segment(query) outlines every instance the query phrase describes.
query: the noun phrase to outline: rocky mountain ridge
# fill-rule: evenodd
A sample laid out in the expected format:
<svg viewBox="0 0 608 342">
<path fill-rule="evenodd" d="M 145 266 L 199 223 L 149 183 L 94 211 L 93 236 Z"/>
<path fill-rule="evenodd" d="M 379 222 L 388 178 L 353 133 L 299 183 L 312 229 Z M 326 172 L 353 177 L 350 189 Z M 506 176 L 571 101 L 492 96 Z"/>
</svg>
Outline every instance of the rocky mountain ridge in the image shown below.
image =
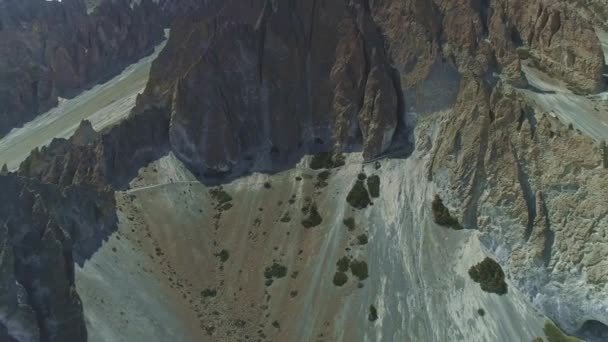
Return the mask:
<svg viewBox="0 0 608 342">
<path fill-rule="evenodd" d="M 605 254 L 607 218 L 605 153 L 597 142 L 553 118 L 521 91 L 530 89 L 521 65 L 540 68 L 553 78 L 566 82 L 575 93 L 593 94 L 604 89 L 604 55 L 594 27 L 598 21 L 560 1 L 495 0 L 491 1 L 440 0 L 332 1 L 252 1 L 243 7 L 242 1 L 206 1 L 199 13 L 190 13 L 174 23 L 170 41 L 153 66 L 150 81 L 130 118 L 85 144 L 61 139 L 33 154 L 22 165 L 19 174 L 62 186 L 85 183 L 121 188 L 137 169 L 169 150 L 198 176 L 237 174 L 254 170 L 262 163 L 278 164 L 302 153 L 319 151 L 344 152 L 361 150 L 368 161 L 394 150 L 413 148 L 432 157 L 427 178 L 437 185 L 443 201 L 468 229 L 480 229 L 482 245 L 499 260 L 514 283 L 535 305 L 569 332 L 600 342 L 607 332 L 606 295 L 608 283 Z M 429 126 L 418 138 L 411 133 L 421 119 Z"/>
<path fill-rule="evenodd" d="M 124 67 L 151 52 L 156 44 L 164 38 L 163 16 L 157 5 L 148 0 L 131 7 L 128 1 L 103 1 L 90 15 L 82 0 L 49 1 L 41 0 L 2 0 L 0 4 L 0 91 L 0 135 L 4 135 L 13 128 L 29 121 L 37 115 L 56 105 L 59 97 L 71 97 L 88 86 L 113 76 Z"/>
</svg>

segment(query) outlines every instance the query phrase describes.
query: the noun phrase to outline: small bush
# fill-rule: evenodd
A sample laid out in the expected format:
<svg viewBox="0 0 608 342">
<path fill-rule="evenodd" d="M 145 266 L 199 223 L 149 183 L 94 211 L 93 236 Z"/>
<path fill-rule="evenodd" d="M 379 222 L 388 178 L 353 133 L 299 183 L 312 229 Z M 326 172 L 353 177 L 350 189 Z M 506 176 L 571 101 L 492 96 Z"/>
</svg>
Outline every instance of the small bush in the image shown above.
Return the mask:
<svg viewBox="0 0 608 342">
<path fill-rule="evenodd" d="M 483 308 L 479 308 L 477 311 L 477 314 L 478 312 L 479 316 L 483 316 L 481 317 L 485 316 L 485 310 Z"/>
<path fill-rule="evenodd" d="M 279 279 L 285 277 L 287 274 L 287 267 L 286 267 L 275 262 L 272 266 L 266 268 L 264 272 L 264 275 L 266 279 L 272 279 L 274 278 Z"/>
<path fill-rule="evenodd" d="M 347 272 L 349 268 L 350 264 L 350 261 L 348 257 L 344 256 L 345 257 L 340 258 L 336 264 L 339 272 Z"/>
<path fill-rule="evenodd" d="M 444 205 L 441 199 L 437 194 L 432 203 L 432 208 L 434 220 L 437 224 L 459 230 L 463 228 L 460 224 L 456 219 L 452 217 L 448 209 Z"/>
<path fill-rule="evenodd" d="M 333 160 L 334 168 L 340 167 L 345 165 L 345 159 L 344 155 L 340 153 L 336 153 Z"/>
<path fill-rule="evenodd" d="M 371 306 L 370 304 L 368 319 L 371 322 L 373 322 L 377 320 L 378 319 L 378 315 L 377 310 L 373 304 Z"/>
<path fill-rule="evenodd" d="M 313 203 L 307 211 L 308 211 L 307 216 L 301 221 L 302 225 L 306 228 L 310 228 L 315 227 L 321 224 L 322 222 L 322 218 L 319 213 L 316 204 Z"/>
<path fill-rule="evenodd" d="M 366 180 L 367 176 L 365 173 L 359 173 L 357 177 L 359 181 L 360 180 L 362 181 Z"/>
<path fill-rule="evenodd" d="M 327 186 L 328 184 L 327 180 L 328 180 L 331 174 L 328 170 L 327 170 L 320 172 L 317 176 L 317 181 L 314 186 L 315 186 L 315 188 L 319 189 Z"/>
<path fill-rule="evenodd" d="M 479 283 L 483 291 L 494 293 L 502 295 L 507 293 L 507 285 L 505 281 L 505 276 L 503 270 L 497 262 L 487 256 L 481 263 L 473 266 L 469 269 L 469 275 L 475 282 Z"/>
<path fill-rule="evenodd" d="M 363 181 L 357 180 L 348 195 L 346 199 L 349 204 L 353 207 L 357 209 L 363 209 L 370 205 L 371 201 L 367 190 L 364 185 Z"/>
<path fill-rule="evenodd" d="M 229 258 L 229 252 L 227 250 L 223 249 L 219 253 L 213 254 L 217 257 L 219 257 L 221 262 L 226 262 Z"/>
<path fill-rule="evenodd" d="M 336 286 L 340 287 L 347 283 L 348 279 L 348 276 L 343 272 L 336 272 L 333 278 L 333 284 Z"/>
<path fill-rule="evenodd" d="M 368 236 L 366 234 L 362 234 L 357 236 L 358 244 L 361 245 L 366 245 L 368 242 Z"/>
<path fill-rule="evenodd" d="M 367 178 L 367 184 L 371 198 L 378 198 L 380 195 L 380 177 L 376 175 Z"/>
<path fill-rule="evenodd" d="M 325 169 L 329 169 L 334 167 L 334 164 L 331 153 L 327 152 L 324 152 L 313 155 L 313 156 L 310 161 L 309 166 L 311 169 L 316 170 Z"/>
<path fill-rule="evenodd" d="M 280 222 L 287 223 L 291 221 L 291 217 L 290 217 L 289 213 L 285 213 L 285 215 L 281 217 Z"/>
<path fill-rule="evenodd" d="M 354 231 L 356 227 L 356 224 L 354 218 L 350 217 L 349 218 L 345 218 L 343 221 L 343 224 L 347 227 L 349 231 Z"/>
<path fill-rule="evenodd" d="M 265 182 L 264 184 L 264 188 L 267 189 L 273 188 L 272 187 L 272 186 L 270 182 Z"/>
<path fill-rule="evenodd" d="M 367 262 L 363 261 L 354 260 L 350 262 L 351 273 L 355 276 L 361 281 L 367 279 L 369 275 L 368 272 L 368 267 Z"/>
<path fill-rule="evenodd" d="M 210 194 L 213 199 L 218 202 L 218 207 L 228 202 L 232 201 L 232 197 L 226 192 L 224 191 L 222 187 L 218 187 L 210 190 Z"/>
<path fill-rule="evenodd" d="M 206 289 L 201 292 L 201 296 L 205 298 L 211 297 L 215 297 L 217 294 L 217 290 L 215 289 Z"/>
<path fill-rule="evenodd" d="M 584 342 L 577 338 L 567 335 L 561 331 L 561 329 L 551 322 L 547 321 L 544 326 L 543 330 L 547 338 L 548 342 Z"/>
</svg>

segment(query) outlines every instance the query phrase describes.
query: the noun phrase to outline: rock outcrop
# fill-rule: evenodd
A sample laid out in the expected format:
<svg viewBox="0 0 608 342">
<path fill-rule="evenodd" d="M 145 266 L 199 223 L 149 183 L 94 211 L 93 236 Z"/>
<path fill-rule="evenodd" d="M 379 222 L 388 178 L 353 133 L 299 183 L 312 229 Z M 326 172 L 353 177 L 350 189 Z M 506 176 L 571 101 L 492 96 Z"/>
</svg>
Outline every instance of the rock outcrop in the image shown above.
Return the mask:
<svg viewBox="0 0 608 342">
<path fill-rule="evenodd" d="M 115 226 L 114 197 L 110 191 L 82 186 L 71 186 L 64 189 L 11 175 L 0 176 L 0 184 L 3 190 L 0 196 L 0 286 L 0 303 L 0 338 L 4 341 L 87 341 L 87 335 L 81 303 L 74 284 L 74 262 L 84 262 L 109 234 Z"/>
<path fill-rule="evenodd" d="M 170 140 L 173 151 L 199 173 L 214 173 L 231 171 L 241 160 L 271 151 L 279 157 L 305 151 L 317 141 L 322 141 L 331 147 L 335 141 L 344 148 L 361 145 L 366 156 L 372 158 L 388 150 L 399 121 L 399 96 L 382 37 L 363 3 L 351 5 L 341 1 L 320 4 L 314 1 L 280 2 L 254 1 L 245 6 L 239 1 L 221 2 L 212 2 L 198 14 L 177 22 L 172 29 L 173 38 L 154 65 L 144 102 L 157 104 L 171 112 Z"/>
<path fill-rule="evenodd" d="M 46 183 L 55 184 L 63 187 L 75 184 L 87 184 L 99 187 L 112 186 L 116 188 L 123 188 L 137 172 L 139 168 L 156 159 L 168 150 L 168 133 L 169 121 L 167 116 L 162 112 L 153 109 L 149 109 L 138 115 L 133 115 L 124 121 L 105 132 L 98 133 L 84 121 L 71 139 L 54 139 L 49 146 L 34 150 L 20 166 L 18 173 L 23 177 L 34 178 Z"/>
<path fill-rule="evenodd" d="M 84 88 L 114 75 L 124 67 L 151 52 L 153 48 L 163 37 L 162 16 L 158 6 L 149 0 L 144 0 L 132 8 L 128 1 L 104 1 L 89 15 L 83 0 L 48 1 L 42 0 L 2 0 L 0 4 L 0 136 L 17 126 L 26 122 L 57 104 L 58 97 L 70 97 Z"/>
</svg>

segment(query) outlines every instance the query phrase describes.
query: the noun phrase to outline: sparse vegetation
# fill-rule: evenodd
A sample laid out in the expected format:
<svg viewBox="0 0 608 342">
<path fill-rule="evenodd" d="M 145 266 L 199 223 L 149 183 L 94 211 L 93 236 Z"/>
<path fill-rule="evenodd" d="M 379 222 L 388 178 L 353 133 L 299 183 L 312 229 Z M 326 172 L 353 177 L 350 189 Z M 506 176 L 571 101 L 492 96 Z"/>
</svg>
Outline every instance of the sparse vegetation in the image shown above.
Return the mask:
<svg viewBox="0 0 608 342">
<path fill-rule="evenodd" d="M 218 203 L 218 208 L 225 204 L 226 203 L 232 201 L 232 197 L 226 192 L 224 190 L 222 187 L 218 187 L 210 190 L 210 194 L 213 199 Z"/>
<path fill-rule="evenodd" d="M 314 186 L 315 186 L 315 188 L 319 189 L 327 186 L 328 184 L 327 180 L 328 180 L 331 174 L 330 171 L 326 170 L 324 170 L 317 175 L 317 181 Z"/>
<path fill-rule="evenodd" d="M 350 265 L 350 261 L 348 257 L 347 256 L 343 256 L 345 257 L 340 258 L 336 264 L 339 272 L 347 272 L 349 268 Z"/>
<path fill-rule="evenodd" d="M 344 165 L 344 159 L 341 154 L 337 154 L 334 156 L 329 152 L 324 152 L 313 155 L 310 161 L 309 166 L 312 170 L 329 169 L 339 167 Z"/>
<path fill-rule="evenodd" d="M 442 200 L 439 195 L 435 195 L 435 197 L 432 203 L 432 207 L 434 222 L 442 226 L 450 227 L 454 229 L 459 230 L 463 228 L 457 220 L 453 217 L 449 211 L 444 205 Z"/>
<path fill-rule="evenodd" d="M 287 274 L 287 267 L 284 266 L 275 262 L 270 266 L 265 268 L 264 275 L 266 279 L 279 279 L 285 277 Z"/>
<path fill-rule="evenodd" d="M 373 322 L 377 320 L 378 319 L 378 315 L 376 307 L 372 304 L 369 309 L 368 320 L 371 322 Z"/>
<path fill-rule="evenodd" d="M 348 276 L 343 272 L 337 271 L 334 276 L 333 279 L 333 284 L 336 286 L 340 287 L 347 283 L 348 279 Z"/>
<path fill-rule="evenodd" d="M 368 272 L 368 266 L 366 262 L 364 261 L 352 260 L 350 264 L 351 273 L 361 281 L 367 279 L 369 275 Z"/>
<path fill-rule="evenodd" d="M 354 218 L 350 217 L 349 218 L 345 218 L 343 221 L 343 224 L 347 227 L 349 231 L 354 231 L 356 227 L 356 224 Z"/>
<path fill-rule="evenodd" d="M 319 213 L 317 207 L 315 203 L 311 203 L 309 207 L 306 211 L 307 212 L 307 216 L 301 221 L 302 225 L 306 228 L 310 228 L 315 227 L 321 224 L 322 222 L 322 218 Z"/>
<path fill-rule="evenodd" d="M 201 296 L 205 298 L 211 297 L 215 297 L 217 294 L 217 290 L 215 289 L 206 289 L 201 292 Z"/>
<path fill-rule="evenodd" d="M 280 221 L 284 223 L 287 223 L 291 221 L 291 217 L 290 217 L 289 213 L 285 213 L 281 218 Z"/>
<path fill-rule="evenodd" d="M 537 337 L 533 339 L 532 342 L 544 342 L 544 341 L 541 337 Z"/>
<path fill-rule="evenodd" d="M 544 324 L 543 330 L 547 338 L 548 342 L 584 342 L 577 338 L 567 335 L 560 330 L 556 325 L 549 321 Z"/>
<path fill-rule="evenodd" d="M 226 262 L 229 258 L 229 252 L 227 250 L 223 249 L 218 253 L 214 254 L 214 256 L 219 257 L 221 262 Z"/>
<path fill-rule="evenodd" d="M 497 262 L 487 256 L 482 262 L 471 267 L 468 272 L 471 278 L 476 282 L 480 284 L 482 290 L 488 292 L 495 293 L 499 295 L 507 294 L 507 285 L 505 281 L 505 276 L 503 270 Z"/>
<path fill-rule="evenodd" d="M 357 240 L 359 245 L 366 245 L 368 242 L 368 236 L 366 234 L 362 234 L 357 236 Z"/>
<path fill-rule="evenodd" d="M 380 177 L 376 175 L 374 175 L 367 178 L 367 184 L 370 195 L 373 198 L 378 198 L 380 195 Z"/>
<path fill-rule="evenodd" d="M 370 205 L 371 201 L 368 193 L 363 181 L 357 180 L 348 195 L 346 199 L 349 204 L 353 207 L 357 209 L 363 209 Z"/>
<path fill-rule="evenodd" d="M 333 168 L 334 167 L 334 163 L 330 152 L 323 152 L 313 155 L 313 156 L 310 161 L 309 167 L 314 170 L 325 169 Z"/>
</svg>

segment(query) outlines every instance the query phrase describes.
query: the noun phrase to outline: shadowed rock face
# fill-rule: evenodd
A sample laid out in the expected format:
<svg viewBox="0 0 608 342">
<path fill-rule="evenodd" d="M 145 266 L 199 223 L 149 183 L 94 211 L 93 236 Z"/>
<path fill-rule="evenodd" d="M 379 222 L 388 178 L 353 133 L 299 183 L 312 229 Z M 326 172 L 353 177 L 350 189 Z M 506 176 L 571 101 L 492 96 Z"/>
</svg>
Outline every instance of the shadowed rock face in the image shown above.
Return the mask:
<svg viewBox="0 0 608 342">
<path fill-rule="evenodd" d="M 147 0 L 131 8 L 128 1 L 104 1 L 90 15 L 82 0 L 69 0 L 60 2 L 40 0 L 5 0 L 0 3 L 0 136 L 14 127 L 24 123 L 55 105 L 58 97 L 70 97 L 84 88 L 115 74 L 124 67 L 150 52 L 163 37 L 163 28 L 158 6 Z"/>
<path fill-rule="evenodd" d="M 389 148 L 399 119 L 397 90 L 392 78 L 390 62 L 385 52 L 382 38 L 367 9 L 361 4 L 349 5 L 343 1 L 325 2 L 275 2 L 256 1 L 244 6 L 238 1 L 227 1 L 214 14 L 214 2 L 198 16 L 176 24 L 174 31 L 177 37 L 159 59 L 154 68 L 146 96 L 157 104 L 159 98 L 171 113 L 170 137 L 172 149 L 186 162 L 201 173 L 230 171 L 237 163 L 248 155 L 272 150 L 285 156 L 303 150 L 317 138 L 344 148 L 362 143 L 365 157 L 376 157 Z"/>
<path fill-rule="evenodd" d="M 0 177 L 0 185 L 3 190 L 0 196 L 0 267 L 0 285 L 2 296 L 2 311 L 0 315 L 0 337 L 5 336 L 4 341 L 86 341 L 87 335 L 81 303 L 74 286 L 74 261 L 84 262 L 99 246 L 115 227 L 114 199 L 110 191 L 85 187 L 72 186 L 62 189 L 52 185 L 44 185 L 35 181 L 9 175 Z"/>
</svg>

